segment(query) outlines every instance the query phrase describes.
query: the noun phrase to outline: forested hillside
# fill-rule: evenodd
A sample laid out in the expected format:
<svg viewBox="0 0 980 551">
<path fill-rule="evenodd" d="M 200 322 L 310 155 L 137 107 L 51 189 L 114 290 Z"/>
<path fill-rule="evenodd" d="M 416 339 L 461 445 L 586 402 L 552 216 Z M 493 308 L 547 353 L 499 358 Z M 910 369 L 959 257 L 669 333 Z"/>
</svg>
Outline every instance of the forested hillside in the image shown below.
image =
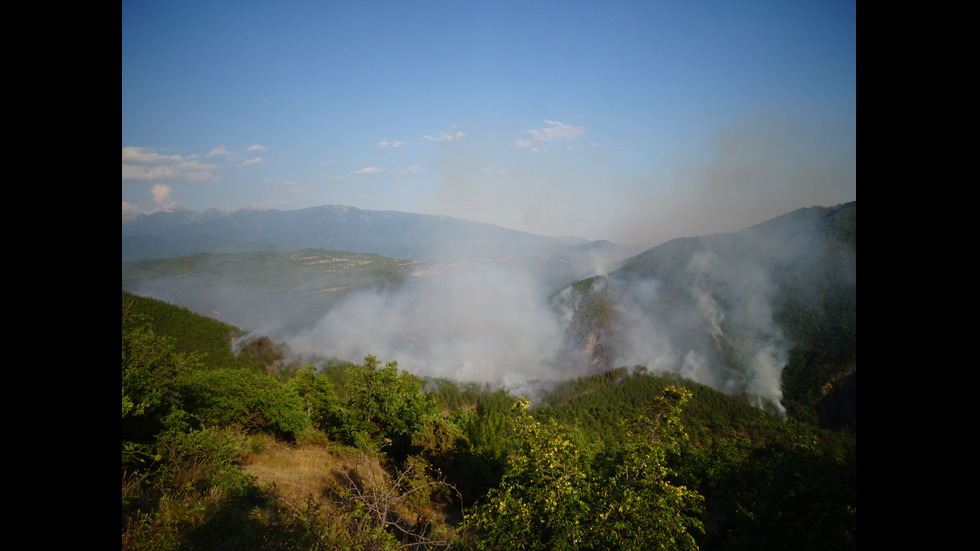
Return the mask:
<svg viewBox="0 0 980 551">
<path fill-rule="evenodd" d="M 359 364 L 295 355 L 284 345 L 184 309 L 122 292 L 122 549 L 804 549 L 854 549 L 856 545 L 856 431 L 818 428 L 818 423 L 782 418 L 732 396 L 675 375 L 663 376 L 641 366 L 618 367 L 544 387 L 536 396 L 520 397 L 490 385 L 415 376 L 398 368 L 397 359 L 368 356 Z"/>
<path fill-rule="evenodd" d="M 676 239 L 629 259 L 617 270 L 574 283 L 550 298 L 555 307 L 570 312 L 565 336 L 570 352 L 567 361 L 582 363 L 597 371 L 635 365 L 676 372 L 735 395 L 746 396 L 753 404 L 819 426 L 856 432 L 856 202 L 842 205 L 801 209 L 736 233 Z"/>
</svg>

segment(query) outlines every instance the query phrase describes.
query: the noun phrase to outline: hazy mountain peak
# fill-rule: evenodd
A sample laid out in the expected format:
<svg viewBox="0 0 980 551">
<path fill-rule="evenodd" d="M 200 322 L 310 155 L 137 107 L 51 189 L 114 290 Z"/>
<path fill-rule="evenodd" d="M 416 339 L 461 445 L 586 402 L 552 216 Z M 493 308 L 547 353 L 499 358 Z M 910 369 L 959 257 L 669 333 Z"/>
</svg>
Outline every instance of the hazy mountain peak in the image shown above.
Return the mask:
<svg viewBox="0 0 980 551">
<path fill-rule="evenodd" d="M 442 259 L 555 253 L 569 246 L 589 243 L 585 239 L 547 237 L 452 217 L 398 212 L 365 210 L 343 205 L 326 205 L 290 211 L 248 208 L 230 213 L 213 209 L 202 213 L 179 211 L 141 216 L 132 222 L 123 224 L 122 239 L 122 260 L 179 256 L 202 252 L 288 251 L 309 248 L 344 250 L 408 259 Z"/>
</svg>

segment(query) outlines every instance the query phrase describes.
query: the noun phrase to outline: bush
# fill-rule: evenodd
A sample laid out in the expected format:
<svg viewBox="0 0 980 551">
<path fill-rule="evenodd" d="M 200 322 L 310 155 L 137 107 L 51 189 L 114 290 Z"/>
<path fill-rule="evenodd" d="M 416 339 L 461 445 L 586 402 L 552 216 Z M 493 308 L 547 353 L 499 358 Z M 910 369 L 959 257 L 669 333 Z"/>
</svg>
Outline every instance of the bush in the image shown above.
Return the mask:
<svg viewBox="0 0 980 551">
<path fill-rule="evenodd" d="M 294 442 L 310 426 L 310 420 L 304 411 L 303 401 L 293 388 L 283 384 L 272 375 L 237 369 L 196 372 L 184 380 L 182 391 L 187 411 L 203 426 L 237 426 L 246 431 L 266 431 Z"/>
</svg>

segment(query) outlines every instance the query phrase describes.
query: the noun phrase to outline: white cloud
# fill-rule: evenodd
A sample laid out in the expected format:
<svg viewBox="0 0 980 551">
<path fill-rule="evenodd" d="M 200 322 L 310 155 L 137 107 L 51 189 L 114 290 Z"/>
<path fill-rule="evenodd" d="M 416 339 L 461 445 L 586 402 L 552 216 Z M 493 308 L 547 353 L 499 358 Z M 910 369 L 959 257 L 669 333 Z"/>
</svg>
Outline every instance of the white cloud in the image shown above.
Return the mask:
<svg viewBox="0 0 980 551">
<path fill-rule="evenodd" d="M 454 141 L 458 141 L 464 138 L 465 134 L 458 130 L 451 130 L 447 132 L 442 132 L 439 136 L 435 137 L 428 135 L 423 136 L 423 139 L 430 141 L 445 142 Z M 455 129 L 455 125 L 451 128 Z"/>
<path fill-rule="evenodd" d="M 157 183 L 152 186 L 151 191 L 156 207 L 156 210 L 168 211 L 177 207 L 178 203 L 172 199 L 172 189 L 169 185 Z"/>
<path fill-rule="evenodd" d="M 139 147 L 129 146 L 122 148 L 122 160 L 126 162 L 143 163 L 178 162 L 185 160 L 179 155 L 163 155 L 147 150 L 147 148 Z"/>
<path fill-rule="evenodd" d="M 266 150 L 266 147 L 258 144 L 255 144 L 250 146 L 246 148 L 245 152 L 260 152 Z"/>
<path fill-rule="evenodd" d="M 525 132 L 526 136 L 515 140 L 517 146 L 523 148 L 529 148 L 535 151 L 539 150 L 540 144 L 548 144 L 554 142 L 569 142 L 584 136 L 585 131 L 583 127 L 574 127 L 557 121 L 545 120 L 546 127 L 538 129 L 532 129 Z"/>
<path fill-rule="evenodd" d="M 263 162 L 263 160 L 260 156 L 255 158 L 246 160 L 239 165 L 239 167 L 244 167 L 249 165 Z"/>
<path fill-rule="evenodd" d="M 122 204 L 122 221 L 124 222 L 133 220 L 141 214 L 143 214 L 141 210 L 137 205 L 123 201 Z"/>
<path fill-rule="evenodd" d="M 138 180 L 147 181 L 170 180 L 193 181 L 212 181 L 220 179 L 212 173 L 219 168 L 215 165 L 201 162 L 193 156 L 186 158 L 180 155 L 162 155 L 141 147 L 123 147 L 122 152 L 122 180 Z"/>
<path fill-rule="evenodd" d="M 330 177 L 336 180 L 342 179 L 353 176 L 363 175 L 376 173 L 384 171 L 384 168 L 374 167 L 367 167 L 362 169 L 354 171 L 345 175 L 336 175 Z"/>
<path fill-rule="evenodd" d="M 227 147 L 223 145 L 217 147 L 205 155 L 205 157 L 222 156 L 229 156 L 233 154 L 225 148 Z"/>
<path fill-rule="evenodd" d="M 355 171 L 350 174 L 353 175 L 370 174 L 380 172 L 384 170 L 383 168 L 373 167 L 366 167 L 366 168 Z"/>
<path fill-rule="evenodd" d="M 124 201 L 122 203 L 122 222 L 131 221 L 141 215 L 162 211 L 171 211 L 175 209 L 179 206 L 179 202 L 172 198 L 173 190 L 168 184 L 157 183 L 152 186 L 150 192 L 153 198 L 154 206 L 151 210 L 147 211 L 142 209 L 138 205 Z"/>
<path fill-rule="evenodd" d="M 420 166 L 412 165 L 405 169 L 392 171 L 389 173 L 399 176 L 408 176 L 417 175 L 422 173 L 425 171 Z"/>
<path fill-rule="evenodd" d="M 379 146 L 383 148 L 387 147 L 396 148 L 400 147 L 400 146 L 404 145 L 404 142 L 397 140 L 390 141 L 386 138 L 382 138 L 378 143 Z"/>
<path fill-rule="evenodd" d="M 311 188 L 301 186 L 299 183 L 291 181 L 286 181 L 281 184 L 286 187 L 287 193 L 294 194 L 302 193 L 307 191 Z"/>
<path fill-rule="evenodd" d="M 216 169 L 216 166 L 195 162 L 188 162 L 177 165 L 160 165 L 154 166 L 122 165 L 122 180 L 143 180 L 147 181 L 164 180 L 205 181 L 214 181 L 219 179 L 210 172 Z"/>
</svg>

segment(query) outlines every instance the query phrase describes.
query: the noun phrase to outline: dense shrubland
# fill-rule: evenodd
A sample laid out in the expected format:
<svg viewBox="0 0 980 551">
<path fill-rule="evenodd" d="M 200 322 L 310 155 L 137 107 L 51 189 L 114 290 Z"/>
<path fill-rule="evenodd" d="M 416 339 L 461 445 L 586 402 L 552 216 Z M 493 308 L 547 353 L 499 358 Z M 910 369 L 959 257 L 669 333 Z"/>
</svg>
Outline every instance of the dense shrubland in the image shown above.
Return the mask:
<svg viewBox="0 0 980 551">
<path fill-rule="evenodd" d="M 683 379 L 651 373 L 642 368 L 622 368 L 553 385 L 529 400 L 489 386 L 416 377 L 370 355 L 360 364 L 293 358 L 285 347 L 182 309 L 122 292 L 122 549 L 851 549 L 856 547 L 855 437 L 852 432 L 831 432 L 794 419 L 781 420 L 740 400 Z M 299 493 L 286 491 L 284 478 L 277 483 L 260 480 L 248 466 L 275 450 L 285 454 L 317 450 L 322 477 Z"/>
</svg>

